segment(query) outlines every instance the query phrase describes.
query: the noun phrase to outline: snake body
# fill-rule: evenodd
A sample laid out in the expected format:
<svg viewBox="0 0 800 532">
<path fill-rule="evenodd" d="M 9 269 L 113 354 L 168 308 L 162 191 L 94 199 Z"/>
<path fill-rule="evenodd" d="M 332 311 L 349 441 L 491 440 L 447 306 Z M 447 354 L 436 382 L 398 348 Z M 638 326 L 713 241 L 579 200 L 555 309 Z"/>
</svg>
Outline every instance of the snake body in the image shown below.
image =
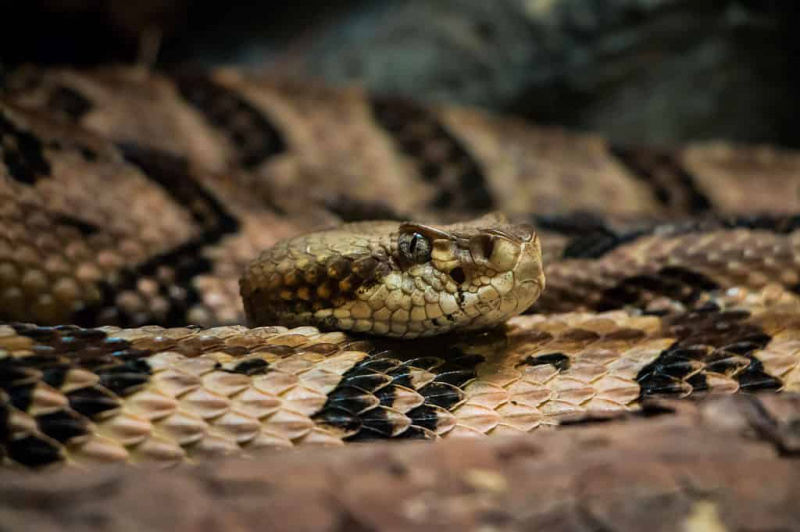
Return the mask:
<svg viewBox="0 0 800 532">
<path fill-rule="evenodd" d="M 0 111 L 0 376 L 0 456 L 7 467 L 38 467 L 116 461 L 170 465 L 211 455 L 250 454 L 261 448 L 407 438 L 434 439 L 527 432 L 582 413 L 634 411 L 647 396 L 766 390 L 796 391 L 800 380 L 800 155 L 771 149 L 694 146 L 675 151 L 631 150 L 607 146 L 600 138 L 546 130 L 460 108 L 435 109 L 344 91 L 268 82 L 225 71 L 171 77 L 119 69 L 90 72 L 23 69 L 6 77 Z M 463 222 L 491 208 L 508 212 L 511 220 L 489 215 Z M 388 220 L 340 224 L 341 218 Z"/>
</svg>

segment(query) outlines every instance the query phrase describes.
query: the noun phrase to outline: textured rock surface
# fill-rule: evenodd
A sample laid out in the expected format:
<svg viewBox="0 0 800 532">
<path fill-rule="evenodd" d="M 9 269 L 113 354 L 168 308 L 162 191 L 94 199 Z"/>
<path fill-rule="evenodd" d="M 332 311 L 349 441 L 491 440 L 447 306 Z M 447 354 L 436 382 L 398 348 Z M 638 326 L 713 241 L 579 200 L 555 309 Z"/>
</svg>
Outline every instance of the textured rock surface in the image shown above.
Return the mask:
<svg viewBox="0 0 800 532">
<path fill-rule="evenodd" d="M 757 398 L 745 396 L 677 405 L 677 413 L 618 422 L 579 424 L 558 431 L 519 438 L 452 442 L 439 445 L 411 444 L 356 446 L 338 450 L 315 450 L 268 455 L 251 461 L 226 461 L 163 472 L 114 468 L 29 476 L 8 474 L 0 485 L 0 530 L 136 530 L 209 531 L 284 530 L 301 531 L 464 530 L 499 531 L 528 530 L 590 531 L 661 530 L 796 530 L 800 525 L 800 510 L 795 501 L 800 488 L 800 397 L 788 395 Z M 661 404 L 652 413 L 666 410 Z"/>
</svg>

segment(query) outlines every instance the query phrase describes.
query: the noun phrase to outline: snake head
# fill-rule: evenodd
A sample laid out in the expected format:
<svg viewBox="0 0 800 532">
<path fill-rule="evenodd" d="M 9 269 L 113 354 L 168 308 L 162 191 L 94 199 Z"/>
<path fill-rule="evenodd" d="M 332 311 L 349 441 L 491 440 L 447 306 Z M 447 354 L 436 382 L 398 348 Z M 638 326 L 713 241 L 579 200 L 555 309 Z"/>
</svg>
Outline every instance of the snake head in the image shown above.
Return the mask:
<svg viewBox="0 0 800 532">
<path fill-rule="evenodd" d="M 397 259 L 402 275 L 412 278 L 416 287 L 424 287 L 429 300 L 436 299 L 428 290 L 430 286 L 438 295 L 438 301 L 426 302 L 427 329 L 419 335 L 428 335 L 428 330 L 476 329 L 490 327 L 526 310 L 539 296 L 544 288 L 545 282 L 542 266 L 540 242 L 532 226 L 525 224 L 511 224 L 496 214 L 469 222 L 445 226 L 434 226 L 407 222 L 399 227 L 397 239 Z"/>
<path fill-rule="evenodd" d="M 539 297 L 544 286 L 539 240 L 531 226 L 508 224 L 504 219 L 492 216 L 465 223 L 443 226 L 414 223 L 364 222 L 343 225 L 336 229 L 303 235 L 280 242 L 265 252 L 249 266 L 239 283 L 250 325 L 314 325 L 327 330 L 335 329 L 405 338 L 435 335 L 455 330 L 470 330 L 492 327 L 525 310 Z"/>
</svg>

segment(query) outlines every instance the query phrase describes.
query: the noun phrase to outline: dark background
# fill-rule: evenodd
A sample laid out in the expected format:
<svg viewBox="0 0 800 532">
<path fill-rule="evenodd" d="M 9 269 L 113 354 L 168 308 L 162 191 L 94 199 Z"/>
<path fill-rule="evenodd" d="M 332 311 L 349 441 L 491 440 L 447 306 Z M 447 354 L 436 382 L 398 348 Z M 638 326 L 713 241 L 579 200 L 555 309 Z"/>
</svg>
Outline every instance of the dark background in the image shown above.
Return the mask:
<svg viewBox="0 0 800 532">
<path fill-rule="evenodd" d="M 317 78 L 332 84 L 361 83 L 375 91 L 478 106 L 529 118 L 537 122 L 602 132 L 618 143 L 672 146 L 694 140 L 719 139 L 800 147 L 798 83 L 794 72 L 798 63 L 798 2 L 792 0 L 343 0 L 282 2 L 165 0 L 46 0 L 6 2 L 0 24 L 0 64 L 5 70 L 24 63 L 88 66 L 111 63 L 142 63 L 165 69 L 188 63 L 210 66 L 229 64 L 286 75 Z"/>
</svg>

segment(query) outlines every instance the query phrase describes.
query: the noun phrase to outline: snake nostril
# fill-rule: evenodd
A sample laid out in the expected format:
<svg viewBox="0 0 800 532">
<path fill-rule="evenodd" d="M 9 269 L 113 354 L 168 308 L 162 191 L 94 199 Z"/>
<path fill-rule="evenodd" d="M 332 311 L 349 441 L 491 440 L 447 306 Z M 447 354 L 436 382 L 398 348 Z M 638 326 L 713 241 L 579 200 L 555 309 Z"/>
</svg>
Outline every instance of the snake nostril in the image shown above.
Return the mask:
<svg viewBox="0 0 800 532">
<path fill-rule="evenodd" d="M 466 276 L 464 270 L 460 267 L 456 267 L 449 272 L 450 277 L 458 284 L 463 284 L 466 280 Z"/>
</svg>

